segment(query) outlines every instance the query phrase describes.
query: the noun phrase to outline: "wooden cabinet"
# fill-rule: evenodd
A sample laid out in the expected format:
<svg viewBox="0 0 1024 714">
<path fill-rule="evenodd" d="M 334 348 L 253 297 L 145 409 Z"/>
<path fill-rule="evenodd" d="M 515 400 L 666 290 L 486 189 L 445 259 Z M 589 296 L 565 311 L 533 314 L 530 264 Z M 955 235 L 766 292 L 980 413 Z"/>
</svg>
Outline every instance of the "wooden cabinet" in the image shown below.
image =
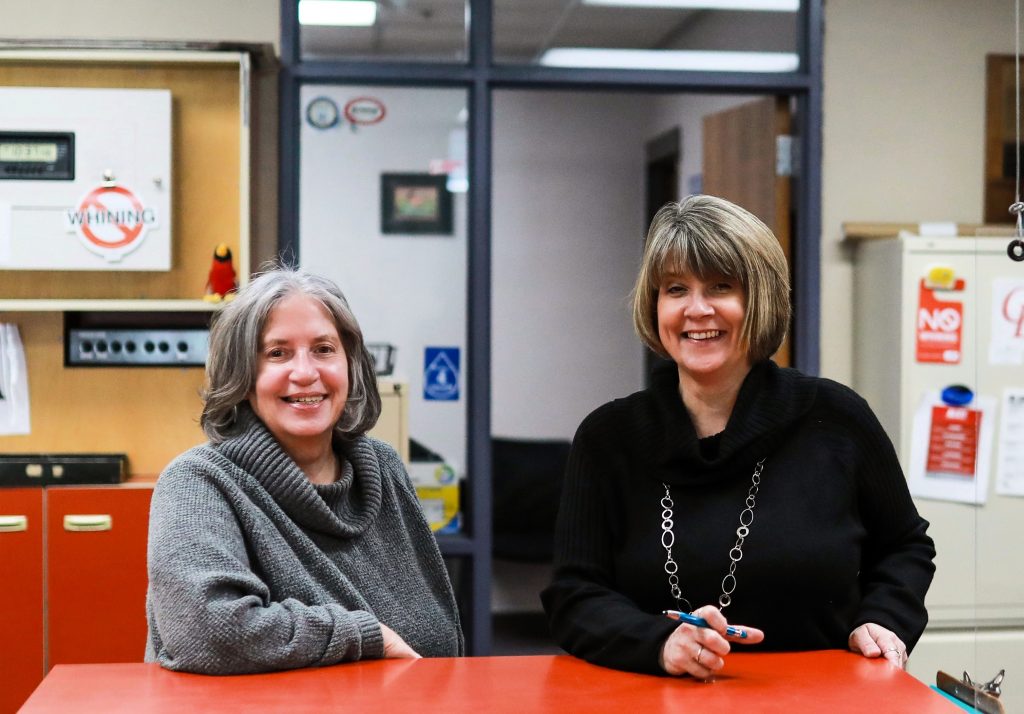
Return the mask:
<svg viewBox="0 0 1024 714">
<path fill-rule="evenodd" d="M 0 714 L 15 711 L 44 677 L 43 522 L 43 490 L 27 488 L 23 489 L 0 489 L 0 681 Z"/>
<path fill-rule="evenodd" d="M 275 127 L 267 118 L 266 104 L 276 98 L 276 63 L 267 48 L 221 49 L 183 47 L 178 43 L 147 43 L 148 50 L 92 47 L 8 45 L 0 40 L 0 87 L 158 89 L 172 93 L 171 268 L 165 271 L 111 270 L 62 270 L 58 280 L 51 271 L 0 270 L 0 311 L 182 311 L 211 309 L 202 300 L 214 248 L 223 241 L 231 248 L 240 284 L 247 283 L 251 269 L 276 253 L 276 170 Z M 4 202 L 4 189 L 0 186 L 0 203 Z"/>
<path fill-rule="evenodd" d="M 56 487 L 45 489 L 0 489 L 0 614 L 0 669 L 3 684 L 0 688 L 0 714 L 15 712 L 54 664 L 142 662 L 146 640 L 145 595 L 147 586 L 146 551 L 149 506 L 153 484 L 105 487 Z"/>
</svg>

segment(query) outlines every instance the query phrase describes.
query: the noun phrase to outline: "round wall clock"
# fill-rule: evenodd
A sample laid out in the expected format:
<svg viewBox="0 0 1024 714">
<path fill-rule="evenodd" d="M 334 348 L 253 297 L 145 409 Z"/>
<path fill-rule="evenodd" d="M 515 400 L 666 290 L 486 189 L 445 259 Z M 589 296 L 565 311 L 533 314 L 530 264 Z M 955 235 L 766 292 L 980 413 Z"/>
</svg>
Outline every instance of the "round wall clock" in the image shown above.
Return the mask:
<svg viewBox="0 0 1024 714">
<path fill-rule="evenodd" d="M 338 124 L 340 117 L 339 109 L 336 103 L 330 98 L 321 96 L 312 100 L 307 107 L 306 114 L 306 118 L 310 125 L 319 129 L 328 129 Z"/>
</svg>

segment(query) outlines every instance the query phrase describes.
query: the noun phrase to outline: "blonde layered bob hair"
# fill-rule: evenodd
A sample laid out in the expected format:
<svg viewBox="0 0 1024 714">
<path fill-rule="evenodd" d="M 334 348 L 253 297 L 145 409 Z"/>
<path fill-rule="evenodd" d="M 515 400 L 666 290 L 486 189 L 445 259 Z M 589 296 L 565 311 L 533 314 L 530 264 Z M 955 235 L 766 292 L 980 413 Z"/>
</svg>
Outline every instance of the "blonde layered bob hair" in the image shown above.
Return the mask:
<svg viewBox="0 0 1024 714">
<path fill-rule="evenodd" d="M 334 429 L 335 435 L 347 441 L 360 436 L 375 425 L 381 410 L 373 359 L 366 349 L 360 328 L 342 292 L 331 280 L 305 271 L 285 266 L 267 265 L 262 272 L 238 292 L 237 297 L 216 314 L 211 325 L 206 372 L 206 383 L 202 393 L 204 406 L 199 422 L 212 443 L 222 442 L 237 431 L 238 406 L 247 400 L 254 389 L 258 372 L 263 330 L 273 309 L 284 299 L 293 295 L 303 295 L 317 300 L 329 314 L 342 341 L 348 366 L 349 390 L 345 406 Z"/>
<path fill-rule="evenodd" d="M 694 195 L 678 203 L 672 202 L 661 208 L 653 218 L 647 237 L 641 266 L 632 294 L 632 308 L 634 327 L 642 341 L 657 354 L 668 357 L 659 335 L 657 309 L 659 290 L 665 277 L 690 273 L 704 280 L 715 276 L 739 282 L 745 294 L 745 313 L 740 339 L 752 361 L 756 362 L 769 358 L 780 346 L 785 336 L 791 313 L 788 265 L 778 241 L 770 229 L 758 218 L 741 207 L 723 199 L 705 195 Z"/>
</svg>

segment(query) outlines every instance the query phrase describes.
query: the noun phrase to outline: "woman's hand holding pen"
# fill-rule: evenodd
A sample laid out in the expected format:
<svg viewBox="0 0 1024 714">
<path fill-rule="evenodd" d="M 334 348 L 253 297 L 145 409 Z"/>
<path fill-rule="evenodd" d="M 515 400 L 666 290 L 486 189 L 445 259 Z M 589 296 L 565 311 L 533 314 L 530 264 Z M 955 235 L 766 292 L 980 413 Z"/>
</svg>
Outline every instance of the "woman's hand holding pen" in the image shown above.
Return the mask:
<svg viewBox="0 0 1024 714">
<path fill-rule="evenodd" d="M 690 674 L 696 678 L 708 679 L 725 666 L 724 658 L 731 649 L 730 642 L 753 644 L 761 642 L 765 634 L 759 629 L 742 626 L 730 626 L 723 614 L 714 605 L 708 605 L 692 612 L 695 617 L 707 624 L 697 625 L 682 621 L 663 644 L 659 658 L 659 665 L 670 675 Z"/>
<path fill-rule="evenodd" d="M 383 637 L 384 651 L 384 658 L 421 658 L 421 655 L 414 650 L 393 630 L 382 623 L 380 625 Z"/>
<path fill-rule="evenodd" d="M 848 639 L 848 645 L 850 650 L 869 658 L 883 657 L 896 666 L 905 669 L 907 660 L 906 646 L 896 634 L 886 628 L 874 623 L 866 623 L 853 630 Z"/>
</svg>

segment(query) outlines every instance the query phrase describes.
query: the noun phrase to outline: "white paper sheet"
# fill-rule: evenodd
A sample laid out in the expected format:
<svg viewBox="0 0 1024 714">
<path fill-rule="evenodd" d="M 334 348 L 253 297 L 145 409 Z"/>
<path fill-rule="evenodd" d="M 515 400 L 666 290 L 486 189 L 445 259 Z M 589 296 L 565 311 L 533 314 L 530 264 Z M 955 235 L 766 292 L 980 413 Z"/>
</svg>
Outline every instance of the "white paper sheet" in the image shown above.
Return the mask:
<svg viewBox="0 0 1024 714">
<path fill-rule="evenodd" d="M 1002 396 L 1000 428 L 998 443 L 998 458 L 996 476 L 996 492 L 1001 495 L 1024 496 L 1024 389 L 1005 389 Z"/>
<path fill-rule="evenodd" d="M 979 427 L 974 437 L 976 449 L 972 472 L 968 475 L 948 473 L 940 469 L 929 469 L 929 448 L 933 435 L 933 408 L 947 406 L 943 404 L 939 391 L 935 390 L 924 394 L 914 416 L 910 464 L 907 475 L 910 492 L 918 497 L 983 505 L 986 501 L 994 430 L 996 401 L 992 396 L 978 395 L 964 408 L 981 412 Z"/>
<path fill-rule="evenodd" d="M 991 364 L 1024 365 L 1024 279 L 1012 278 L 997 278 L 992 281 L 991 323 L 992 327 L 989 348 L 989 360 Z"/>
<path fill-rule="evenodd" d="M 6 323 L 0 323 L 0 435 L 22 435 L 30 433 L 29 393 L 25 357 L 17 325 Z"/>
</svg>

